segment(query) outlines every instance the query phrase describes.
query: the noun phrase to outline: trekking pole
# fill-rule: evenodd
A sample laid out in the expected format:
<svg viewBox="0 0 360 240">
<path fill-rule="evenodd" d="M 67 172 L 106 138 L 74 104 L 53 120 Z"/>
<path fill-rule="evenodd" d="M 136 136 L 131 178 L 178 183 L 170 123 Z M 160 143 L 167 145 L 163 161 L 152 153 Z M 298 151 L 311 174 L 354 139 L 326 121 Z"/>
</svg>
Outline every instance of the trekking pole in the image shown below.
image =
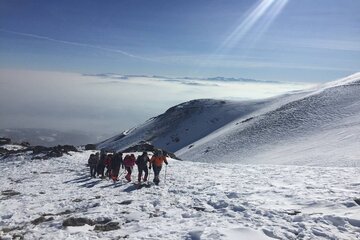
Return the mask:
<svg viewBox="0 0 360 240">
<path fill-rule="evenodd" d="M 148 183 L 150 178 L 151 180 L 151 173 L 152 169 L 148 169 L 148 179 L 147 177 Z M 151 164 L 150 162 L 150 166 L 151 168 Z M 146 167 L 148 168 L 147 164 Z"/>
<path fill-rule="evenodd" d="M 164 184 L 166 184 L 166 180 L 167 170 L 167 164 L 165 167 L 165 171 Z"/>
<path fill-rule="evenodd" d="M 119 180 L 121 176 L 125 173 L 126 169 L 123 170 L 125 171 L 122 171 L 120 175 L 119 174 L 118 178 Z"/>
</svg>

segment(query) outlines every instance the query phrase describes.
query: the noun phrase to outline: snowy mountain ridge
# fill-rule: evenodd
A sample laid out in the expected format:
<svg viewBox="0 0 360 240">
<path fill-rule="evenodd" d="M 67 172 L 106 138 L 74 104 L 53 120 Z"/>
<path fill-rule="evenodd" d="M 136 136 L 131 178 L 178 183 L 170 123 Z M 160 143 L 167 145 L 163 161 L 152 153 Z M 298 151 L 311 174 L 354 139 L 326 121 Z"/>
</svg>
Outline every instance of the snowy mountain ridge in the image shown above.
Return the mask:
<svg viewBox="0 0 360 240">
<path fill-rule="evenodd" d="M 283 164 L 331 166 L 359 166 L 360 147 L 358 147 L 360 132 L 360 72 L 348 77 L 324 84 L 312 89 L 292 93 L 269 99 L 253 101 L 236 101 L 205 99 L 189 101 L 170 108 L 164 113 L 145 122 L 125 134 L 120 134 L 101 143 L 97 147 L 120 150 L 144 140 L 175 153 L 184 160 L 208 162 L 226 162 Z"/>
<path fill-rule="evenodd" d="M 345 86 L 349 85 L 360 84 L 360 72 L 357 72 L 347 77 L 337 80 L 327 83 L 326 82 L 323 86 L 323 88 L 327 88 L 341 86 Z"/>
</svg>

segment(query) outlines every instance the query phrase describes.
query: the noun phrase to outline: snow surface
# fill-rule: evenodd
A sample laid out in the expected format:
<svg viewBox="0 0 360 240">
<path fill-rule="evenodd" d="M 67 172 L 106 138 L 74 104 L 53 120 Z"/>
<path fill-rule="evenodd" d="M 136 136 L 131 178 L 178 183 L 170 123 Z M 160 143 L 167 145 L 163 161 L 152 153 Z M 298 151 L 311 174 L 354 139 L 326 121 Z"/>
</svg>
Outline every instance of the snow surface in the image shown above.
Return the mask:
<svg viewBox="0 0 360 240">
<path fill-rule="evenodd" d="M 171 152 L 176 151 L 206 136 L 211 132 L 242 116 L 246 116 L 247 114 L 260 108 L 267 104 L 267 101 L 246 101 L 242 102 L 225 100 L 203 99 L 186 102 L 169 109 L 163 114 L 149 120 L 143 124 L 132 129 L 125 131 L 121 134 L 107 140 L 99 144 L 99 148 L 103 148 L 121 150 L 137 144 L 141 141 L 151 142 L 154 145 L 165 149 Z"/>
<path fill-rule="evenodd" d="M 351 166 L 360 166 L 360 72 L 346 78 L 327 83 L 308 90 L 294 92 L 274 98 L 256 101 L 226 101 L 206 99 L 195 100 L 181 104 L 171 108 L 163 114 L 151 119 L 127 132 L 104 141 L 97 147 L 121 150 L 143 141 L 149 142 L 156 146 L 174 153 L 183 160 L 203 162 L 232 162 L 248 164 L 274 164 L 328 166 L 336 166 L 340 167 Z"/>
<path fill-rule="evenodd" d="M 353 200 L 360 197 L 360 168 L 354 167 L 341 168 L 337 167 L 326 167 L 267 165 L 213 164 L 170 160 L 167 169 L 167 178 L 164 182 L 165 168 L 161 175 L 162 181 L 159 186 L 137 189 L 133 183 L 126 183 L 123 178 L 115 184 L 108 180 L 94 179 L 90 178 L 86 163 L 91 151 L 86 151 L 47 160 L 31 160 L 28 155 L 0 160 L 1 175 L 0 198 L 0 239 L 10 239 L 16 233 L 24 236 L 24 239 L 189 239 L 350 239 L 360 239 L 360 206 Z M 94 226 L 62 227 L 63 220 L 70 217 L 84 217 L 94 220 L 103 220 L 109 218 L 113 221 L 120 223 L 121 229 L 107 232 L 94 231 Z M 71 213 L 53 216 L 53 220 L 35 225 L 30 222 L 44 214 L 59 214 L 67 210 Z M 19 195 L 9 196 L 3 195 L 6 190 L 17 191 Z M 18 229 L 5 233 L 4 228 L 17 228 Z M 128 205 L 120 204 L 130 200 Z M 132 174 L 135 179 L 137 170 Z"/>
<path fill-rule="evenodd" d="M 312 93 L 297 100 L 289 102 L 263 114 L 253 116 L 251 120 L 247 122 L 238 121 L 227 125 L 192 144 L 193 148 L 183 148 L 176 153 L 180 158 L 198 161 L 216 162 L 217 161 L 228 162 L 236 160 L 237 162 L 246 163 L 290 164 L 303 165 L 334 166 L 360 166 L 360 85 L 347 85 L 345 86 L 328 88 L 316 93 Z"/>
<path fill-rule="evenodd" d="M 1 145 L 0 148 L 2 148 L 11 151 L 9 150 L 14 150 L 16 151 L 25 149 L 26 147 L 20 145 L 14 144 L 4 144 L 6 145 Z"/>
</svg>

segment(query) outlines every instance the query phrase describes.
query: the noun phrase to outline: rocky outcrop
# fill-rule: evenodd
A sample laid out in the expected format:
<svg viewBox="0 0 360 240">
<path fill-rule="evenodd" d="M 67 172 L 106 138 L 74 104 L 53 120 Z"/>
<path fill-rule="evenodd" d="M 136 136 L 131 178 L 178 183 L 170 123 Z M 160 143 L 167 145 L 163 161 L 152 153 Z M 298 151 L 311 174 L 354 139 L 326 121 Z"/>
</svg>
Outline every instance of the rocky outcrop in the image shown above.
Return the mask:
<svg viewBox="0 0 360 240">
<path fill-rule="evenodd" d="M 147 142 L 140 142 L 140 143 L 130 147 L 123 150 L 121 151 L 124 152 L 145 152 L 143 151 L 149 152 L 153 152 L 153 153 L 158 149 L 159 149 Z M 176 159 L 180 160 L 175 154 L 167 151 L 163 149 L 161 149 L 165 156 L 168 156 L 174 159 Z"/>
<path fill-rule="evenodd" d="M 32 159 L 47 159 L 55 157 L 60 157 L 64 155 L 62 154 L 69 154 L 69 152 L 77 152 L 78 150 L 75 146 L 69 145 L 60 145 L 52 147 L 38 146 L 30 146 L 30 144 L 26 142 L 22 142 L 21 144 L 17 144 L 13 143 L 13 144 L 8 146 L 4 146 L 5 144 L 0 145 L 0 157 L 2 158 L 6 158 L 11 156 L 15 156 L 21 154 L 25 152 L 31 152 L 32 154 Z M 8 144 L 11 143 L 11 140 L 6 138 L 0 138 L 0 142 Z"/>
<path fill-rule="evenodd" d="M 0 146 L 3 145 L 7 144 L 11 144 L 11 140 L 12 139 L 8 138 L 1 137 L 0 140 Z"/>
</svg>

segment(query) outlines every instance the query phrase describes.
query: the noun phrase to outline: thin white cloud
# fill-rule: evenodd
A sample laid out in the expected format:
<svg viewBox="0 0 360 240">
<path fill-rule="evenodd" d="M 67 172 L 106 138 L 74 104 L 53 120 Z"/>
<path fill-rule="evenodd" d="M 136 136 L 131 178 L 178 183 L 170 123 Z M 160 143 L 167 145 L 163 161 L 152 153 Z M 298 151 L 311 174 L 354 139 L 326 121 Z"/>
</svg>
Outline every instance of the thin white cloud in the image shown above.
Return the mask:
<svg viewBox="0 0 360 240">
<path fill-rule="evenodd" d="M 299 40 L 295 43 L 297 46 L 309 48 L 326 49 L 332 50 L 353 51 L 360 51 L 360 46 L 359 41 L 343 40 L 320 39 L 307 39 L 305 40 Z"/>
<path fill-rule="evenodd" d="M 19 127 L 56 129 L 63 130 L 75 129 L 88 132 L 111 133 L 127 129 L 143 122 L 149 118 L 160 114 L 170 107 L 185 101 L 201 98 L 232 99 L 238 98 L 245 99 L 256 99 L 270 97 L 292 91 L 306 88 L 313 85 L 288 83 L 281 84 L 245 82 L 203 81 L 196 79 L 174 79 L 179 81 L 167 81 L 163 79 L 147 78 L 140 76 L 128 76 L 129 80 L 122 81 L 111 79 L 102 79 L 109 74 L 98 74 L 93 76 L 70 73 L 22 70 L 8 70 L 0 69 L 0 109 L 3 117 L 0 122 L 0 128 L 15 128 Z M 108 84 L 95 84 L 99 82 Z"/>
<path fill-rule="evenodd" d="M 148 58 L 141 56 L 135 55 L 122 50 L 110 48 L 94 45 L 78 42 L 68 41 L 64 40 L 56 39 L 49 37 L 35 34 L 29 33 L 20 32 L 3 29 L 0 29 L 1 32 L 27 37 L 42 40 L 69 45 L 80 47 L 90 48 L 119 54 L 129 57 L 147 61 L 151 61 L 153 62 L 156 60 L 149 58 Z"/>
<path fill-rule="evenodd" d="M 314 39 L 306 38 L 292 38 L 284 39 L 286 40 L 279 38 L 281 39 L 276 39 L 272 40 L 273 43 L 292 47 L 301 48 L 324 49 L 331 50 L 350 51 L 359 52 L 360 50 L 360 39 L 356 40 L 330 39 L 324 39 L 312 38 Z"/>
<path fill-rule="evenodd" d="M 274 60 L 270 58 L 268 59 L 246 58 L 242 56 L 224 55 L 216 55 L 216 57 L 210 58 L 205 55 L 177 55 L 173 56 L 166 56 L 159 58 L 162 61 L 169 63 L 187 65 L 194 65 L 203 68 L 235 68 L 258 69 L 270 68 L 281 69 L 296 69 L 315 70 L 338 71 L 358 71 L 358 69 L 353 67 L 338 67 L 322 65 L 306 65 L 302 63 L 298 63 L 280 62 Z"/>
</svg>

